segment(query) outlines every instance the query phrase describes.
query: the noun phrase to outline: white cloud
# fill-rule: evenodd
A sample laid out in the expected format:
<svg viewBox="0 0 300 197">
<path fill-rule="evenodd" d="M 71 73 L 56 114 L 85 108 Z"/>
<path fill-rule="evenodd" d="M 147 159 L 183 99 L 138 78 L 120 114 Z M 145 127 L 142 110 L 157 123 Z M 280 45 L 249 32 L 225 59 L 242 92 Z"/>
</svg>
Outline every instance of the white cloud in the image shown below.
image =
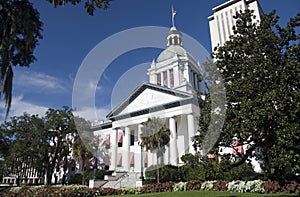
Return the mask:
<svg viewBox="0 0 300 197">
<path fill-rule="evenodd" d="M 75 111 L 73 112 L 74 116 L 77 116 L 82 117 L 87 120 L 92 121 L 90 122 L 97 120 L 106 120 L 106 115 L 112 110 L 108 107 L 100 108 L 97 109 L 88 107 L 85 107 L 77 111 Z"/>
<path fill-rule="evenodd" d="M 48 107 L 42 106 L 27 102 L 23 100 L 23 96 L 19 96 L 17 97 L 13 97 L 11 106 L 9 114 L 9 117 L 15 116 L 19 116 L 23 114 L 25 112 L 32 115 L 34 114 L 38 114 L 41 117 L 45 115 L 45 113 L 48 109 Z M 0 108 L 0 119 L 2 123 L 5 117 L 5 110 L 4 103 L 2 100 Z"/>
<path fill-rule="evenodd" d="M 18 71 L 14 73 L 16 75 L 14 83 L 19 87 L 24 88 L 31 89 L 35 89 L 39 91 L 43 91 L 60 92 L 64 91 L 66 89 L 64 83 L 59 79 L 55 77 L 42 73 L 38 72 L 28 71 L 22 72 Z"/>
</svg>

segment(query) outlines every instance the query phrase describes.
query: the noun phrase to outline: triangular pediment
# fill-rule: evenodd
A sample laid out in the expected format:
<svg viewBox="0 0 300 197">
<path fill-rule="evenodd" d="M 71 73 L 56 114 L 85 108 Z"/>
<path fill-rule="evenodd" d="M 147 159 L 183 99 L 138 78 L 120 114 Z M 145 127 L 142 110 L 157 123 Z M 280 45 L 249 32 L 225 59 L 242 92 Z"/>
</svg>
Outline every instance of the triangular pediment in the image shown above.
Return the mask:
<svg viewBox="0 0 300 197">
<path fill-rule="evenodd" d="M 146 84 L 144 83 L 137 88 L 120 104 L 107 116 L 109 118 L 115 116 L 127 114 L 138 111 L 164 105 L 170 103 L 183 100 L 192 97 L 190 94 L 178 91 L 152 84 Z"/>
</svg>

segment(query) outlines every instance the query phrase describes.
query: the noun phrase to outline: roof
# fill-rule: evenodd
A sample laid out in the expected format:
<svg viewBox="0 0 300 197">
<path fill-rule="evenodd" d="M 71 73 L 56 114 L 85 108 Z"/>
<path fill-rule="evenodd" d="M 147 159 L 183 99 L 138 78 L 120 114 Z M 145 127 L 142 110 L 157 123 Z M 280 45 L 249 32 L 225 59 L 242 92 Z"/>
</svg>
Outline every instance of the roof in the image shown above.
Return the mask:
<svg viewBox="0 0 300 197">
<path fill-rule="evenodd" d="M 148 83 L 142 83 L 141 85 L 136 88 L 133 92 L 109 113 L 106 117 L 111 120 L 122 119 L 137 116 L 151 112 L 157 111 L 174 107 L 179 106 L 183 104 L 190 103 L 194 100 L 195 100 L 193 95 L 188 93 L 176 90 L 175 90 L 157 85 Z M 135 111 L 121 114 L 122 111 L 134 101 L 137 97 L 143 93 L 146 89 L 148 89 L 163 93 L 169 95 L 175 96 L 178 97 L 177 101 L 174 100 L 169 102 L 166 102 L 160 105 L 156 105 L 149 107 L 145 106 L 143 109 L 139 109 Z"/>
</svg>

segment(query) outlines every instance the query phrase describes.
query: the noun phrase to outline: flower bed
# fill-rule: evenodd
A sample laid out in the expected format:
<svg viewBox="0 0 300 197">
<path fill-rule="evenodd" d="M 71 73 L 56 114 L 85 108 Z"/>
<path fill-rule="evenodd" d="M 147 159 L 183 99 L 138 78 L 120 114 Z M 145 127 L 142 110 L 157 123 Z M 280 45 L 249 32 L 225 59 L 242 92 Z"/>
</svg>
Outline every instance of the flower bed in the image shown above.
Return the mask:
<svg viewBox="0 0 300 197">
<path fill-rule="evenodd" d="M 225 191 L 234 192 L 240 192 L 263 193 L 267 194 L 282 193 L 291 193 L 300 194 L 300 184 L 294 181 L 289 182 L 283 184 L 276 181 L 270 181 L 272 180 L 264 181 L 259 180 L 247 181 L 219 181 L 194 181 L 174 183 L 175 182 L 169 182 L 156 184 L 152 184 L 146 185 L 140 188 L 124 188 L 120 189 L 104 188 L 98 188 L 90 189 L 86 186 L 79 185 L 59 186 L 32 186 L 14 187 L 7 190 L 1 193 L 0 192 L 0 196 L 16 197 L 19 196 L 25 197 L 27 196 L 46 197 L 59 196 L 78 197 L 82 196 L 86 197 L 101 196 L 120 195 L 133 194 L 149 193 L 164 192 L 175 192 L 180 191 L 201 190 Z"/>
</svg>

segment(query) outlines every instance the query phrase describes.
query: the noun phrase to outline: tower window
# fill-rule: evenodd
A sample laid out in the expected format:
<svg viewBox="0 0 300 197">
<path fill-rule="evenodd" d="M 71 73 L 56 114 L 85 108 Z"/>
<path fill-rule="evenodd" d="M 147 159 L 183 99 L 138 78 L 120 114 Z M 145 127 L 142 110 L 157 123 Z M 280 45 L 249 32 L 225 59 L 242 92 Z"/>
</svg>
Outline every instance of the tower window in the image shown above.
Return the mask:
<svg viewBox="0 0 300 197">
<path fill-rule="evenodd" d="M 174 86 L 174 76 L 173 69 L 171 69 L 169 70 L 170 80 L 170 88 L 173 88 Z"/>
<path fill-rule="evenodd" d="M 161 73 L 159 73 L 155 76 L 157 77 L 157 85 L 161 85 Z"/>
<path fill-rule="evenodd" d="M 163 85 L 167 87 L 168 85 L 167 71 L 163 71 Z"/>
<path fill-rule="evenodd" d="M 174 38 L 174 44 L 177 45 L 178 45 L 178 37 L 176 35 Z"/>
</svg>

